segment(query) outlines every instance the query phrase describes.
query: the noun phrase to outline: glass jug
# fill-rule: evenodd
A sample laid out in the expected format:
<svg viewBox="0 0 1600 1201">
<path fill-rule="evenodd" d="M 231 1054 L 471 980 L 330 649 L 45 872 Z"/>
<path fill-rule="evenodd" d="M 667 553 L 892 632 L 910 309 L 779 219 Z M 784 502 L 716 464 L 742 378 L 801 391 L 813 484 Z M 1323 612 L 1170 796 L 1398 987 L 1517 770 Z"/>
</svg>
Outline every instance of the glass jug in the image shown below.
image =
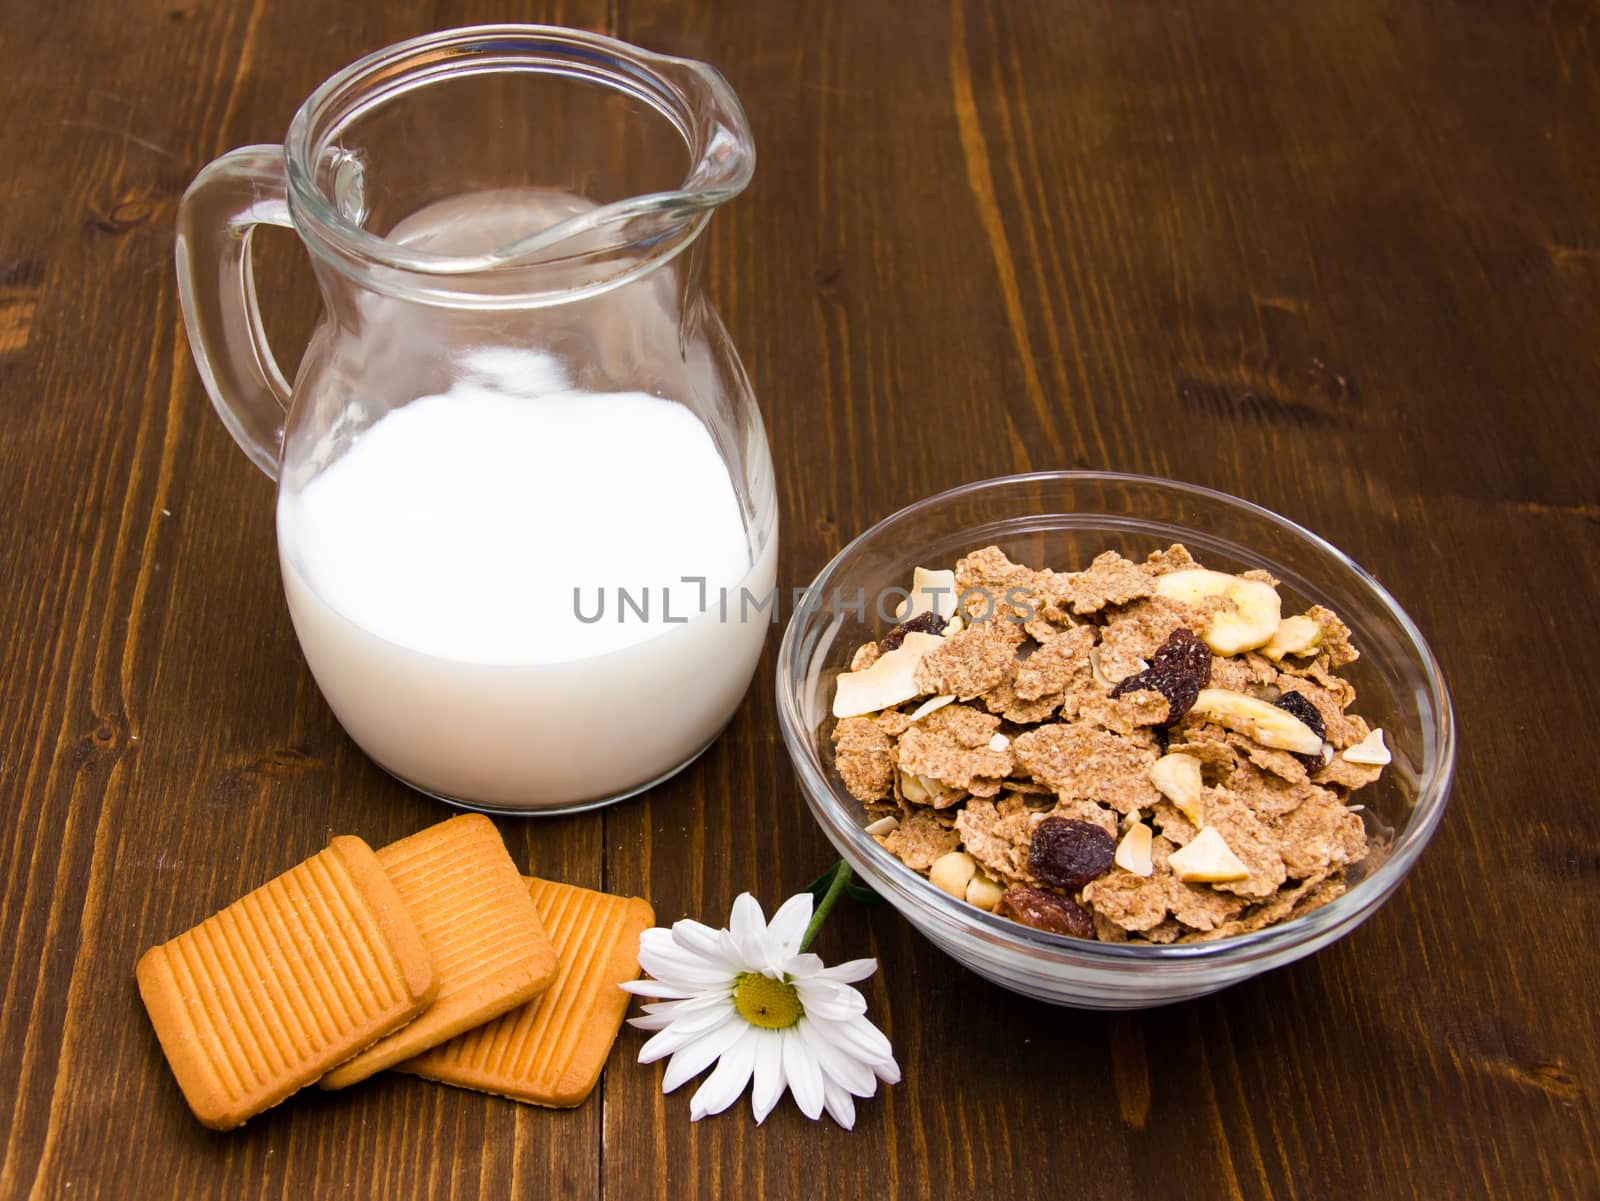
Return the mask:
<svg viewBox="0 0 1600 1201">
<path fill-rule="evenodd" d="M 702 232 L 715 209 L 747 186 L 755 159 L 746 119 L 728 84 L 712 68 L 576 30 L 500 25 L 431 34 L 370 55 L 322 84 L 296 113 L 284 145 L 238 148 L 202 170 L 182 200 L 177 247 L 180 298 L 193 355 L 218 414 L 251 460 L 277 482 L 277 532 L 286 599 L 307 662 L 341 724 L 374 760 L 406 783 L 455 804 L 498 811 L 553 812 L 604 804 L 638 792 L 688 765 L 727 724 L 748 686 L 768 627 L 775 619 L 776 498 L 764 425 L 736 351 L 702 290 Z M 291 389 L 265 343 L 251 272 L 251 230 L 260 223 L 293 227 L 310 253 L 325 305 Z"/>
</svg>

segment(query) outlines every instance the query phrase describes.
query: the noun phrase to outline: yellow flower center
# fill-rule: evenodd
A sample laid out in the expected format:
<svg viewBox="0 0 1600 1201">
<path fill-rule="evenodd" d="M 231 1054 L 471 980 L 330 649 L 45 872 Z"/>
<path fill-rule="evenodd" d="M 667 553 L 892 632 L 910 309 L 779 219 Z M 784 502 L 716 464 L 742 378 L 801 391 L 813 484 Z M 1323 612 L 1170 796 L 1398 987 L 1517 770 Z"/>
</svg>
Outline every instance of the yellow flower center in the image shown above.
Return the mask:
<svg viewBox="0 0 1600 1201">
<path fill-rule="evenodd" d="M 805 1012 L 794 985 L 784 980 L 775 979 L 755 971 L 738 975 L 733 999 L 736 1011 L 752 1025 L 766 1029 L 782 1029 L 794 1025 Z"/>
</svg>

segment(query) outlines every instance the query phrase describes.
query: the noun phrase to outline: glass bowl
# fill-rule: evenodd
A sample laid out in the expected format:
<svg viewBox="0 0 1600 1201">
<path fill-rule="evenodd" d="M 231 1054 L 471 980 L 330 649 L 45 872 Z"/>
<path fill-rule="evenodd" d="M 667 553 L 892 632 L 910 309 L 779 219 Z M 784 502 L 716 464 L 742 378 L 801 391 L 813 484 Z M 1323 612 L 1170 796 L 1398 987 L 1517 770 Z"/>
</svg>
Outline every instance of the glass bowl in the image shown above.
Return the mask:
<svg viewBox="0 0 1600 1201">
<path fill-rule="evenodd" d="M 1148 477 L 1094 472 L 1052 472 L 990 479 L 938 494 L 885 518 L 850 543 L 820 572 L 787 625 L 778 656 L 776 690 L 781 728 L 807 803 L 822 830 L 854 870 L 940 949 L 983 977 L 1016 992 L 1056 1004 L 1095 1009 L 1140 1009 L 1203 995 L 1304 957 L 1353 930 L 1384 902 L 1410 870 L 1436 828 L 1446 805 L 1455 758 L 1451 703 L 1436 660 L 1413 622 L 1374 578 L 1320 537 L 1254 504 L 1198 486 Z M 860 643 L 881 637 L 893 624 L 892 612 L 917 566 L 948 566 L 970 550 L 997 543 L 1015 562 L 1077 570 L 1108 547 L 1134 559 L 1180 541 L 1207 567 L 1234 572 L 1260 567 L 1280 579 L 1285 614 L 1321 602 L 1346 621 L 1362 658 L 1342 671 L 1359 690 L 1355 710 L 1384 732 L 1394 758 L 1379 781 L 1358 794 L 1372 847 L 1367 859 L 1347 871 L 1348 892 L 1305 916 L 1256 931 L 1210 942 L 1161 945 L 1111 944 L 1050 934 L 992 915 L 944 893 L 882 848 L 862 829 L 868 817 L 834 773 L 830 712 L 834 681 Z"/>
</svg>

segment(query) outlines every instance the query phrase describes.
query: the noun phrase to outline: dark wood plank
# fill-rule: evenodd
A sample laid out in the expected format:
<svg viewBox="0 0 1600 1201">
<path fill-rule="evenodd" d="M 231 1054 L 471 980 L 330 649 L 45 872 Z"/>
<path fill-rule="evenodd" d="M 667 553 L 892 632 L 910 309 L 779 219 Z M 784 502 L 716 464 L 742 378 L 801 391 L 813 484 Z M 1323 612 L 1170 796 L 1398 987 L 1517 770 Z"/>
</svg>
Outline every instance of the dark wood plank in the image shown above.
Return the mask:
<svg viewBox="0 0 1600 1201">
<path fill-rule="evenodd" d="M 418 31 L 508 15 L 476 1 L 365 6 L 81 0 L 64 11 L 0 0 L 0 313 L 0 713 L 0 1197 L 645 1195 L 900 1196 L 1510 1197 L 1600 1195 L 1600 1040 L 1591 1017 L 1600 873 L 1585 758 L 1600 659 L 1600 490 L 1597 486 L 1600 296 L 1600 91 L 1593 7 L 1577 3 L 1127 4 L 568 3 L 515 14 L 594 27 L 721 65 L 748 106 L 761 154 L 756 184 L 711 225 L 710 286 L 760 393 L 779 469 L 784 585 L 800 585 L 859 528 L 933 489 L 1017 469 L 1094 465 L 1177 476 L 1248 496 L 1317 529 L 1380 575 L 1428 633 L 1448 672 L 1464 737 L 1453 809 L 1410 882 L 1357 934 L 1308 961 L 1200 1003 L 1120 1017 L 1055 1011 L 1010 996 L 954 968 L 886 910 L 844 915 L 818 943 L 830 959 L 873 953 L 884 966 L 866 991 L 907 1072 L 846 1134 L 783 1106 L 758 1129 L 746 1109 L 690 1126 L 687 1088 L 665 1099 L 626 1032 L 597 1099 L 572 1114 L 543 1113 L 411 1080 L 380 1080 L 347 1097 L 303 1097 L 228 1137 L 204 1133 L 185 1112 L 136 1000 L 131 969 L 136 954 L 346 830 L 380 843 L 440 816 L 367 762 L 338 729 L 298 656 L 275 574 L 269 488 L 210 415 L 176 317 L 171 228 L 177 196 L 205 160 L 231 145 L 276 139 L 308 88 L 355 55 Z M 502 825 L 515 854 L 556 877 L 650 896 L 662 918 L 720 919 L 743 888 L 774 904 L 831 860 L 797 793 L 775 728 L 771 644 L 747 702 L 727 734 L 690 773 L 602 816 Z M 262 303 L 286 353 L 310 330 L 315 295 L 292 239 L 267 240 Z"/>
</svg>

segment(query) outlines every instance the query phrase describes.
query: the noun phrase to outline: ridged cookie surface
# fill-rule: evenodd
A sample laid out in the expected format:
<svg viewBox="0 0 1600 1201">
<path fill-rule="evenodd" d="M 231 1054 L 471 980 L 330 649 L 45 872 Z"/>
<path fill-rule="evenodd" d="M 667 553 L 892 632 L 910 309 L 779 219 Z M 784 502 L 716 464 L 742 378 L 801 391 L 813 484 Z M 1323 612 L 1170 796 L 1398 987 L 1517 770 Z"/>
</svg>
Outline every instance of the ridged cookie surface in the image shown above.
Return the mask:
<svg viewBox="0 0 1600 1201">
<path fill-rule="evenodd" d="M 225 1130 L 272 1106 L 415 1017 L 431 1002 L 439 984 L 432 960 L 399 895 L 371 848 L 359 838 L 340 836 L 323 850 L 177 937 L 143 953 L 135 970 L 140 992 L 167 1059 L 193 1112 L 206 1126 Z"/>
<path fill-rule="evenodd" d="M 342 1088 L 419 1054 L 543 994 L 557 975 L 557 954 L 527 887 L 491 819 L 476 813 L 450 819 L 380 849 L 376 854 L 417 927 L 439 973 L 439 990 L 431 1006 L 413 1021 L 329 1073 L 320 1083 L 324 1088 Z"/>
<path fill-rule="evenodd" d="M 557 979 L 541 997 L 399 1066 L 398 1070 L 446 1083 L 550 1107 L 576 1107 L 592 1092 L 620 1028 L 630 996 L 617 986 L 638 976 L 638 936 L 655 921 L 648 902 L 539 879 L 528 881 L 529 891 L 560 958 Z"/>
</svg>

